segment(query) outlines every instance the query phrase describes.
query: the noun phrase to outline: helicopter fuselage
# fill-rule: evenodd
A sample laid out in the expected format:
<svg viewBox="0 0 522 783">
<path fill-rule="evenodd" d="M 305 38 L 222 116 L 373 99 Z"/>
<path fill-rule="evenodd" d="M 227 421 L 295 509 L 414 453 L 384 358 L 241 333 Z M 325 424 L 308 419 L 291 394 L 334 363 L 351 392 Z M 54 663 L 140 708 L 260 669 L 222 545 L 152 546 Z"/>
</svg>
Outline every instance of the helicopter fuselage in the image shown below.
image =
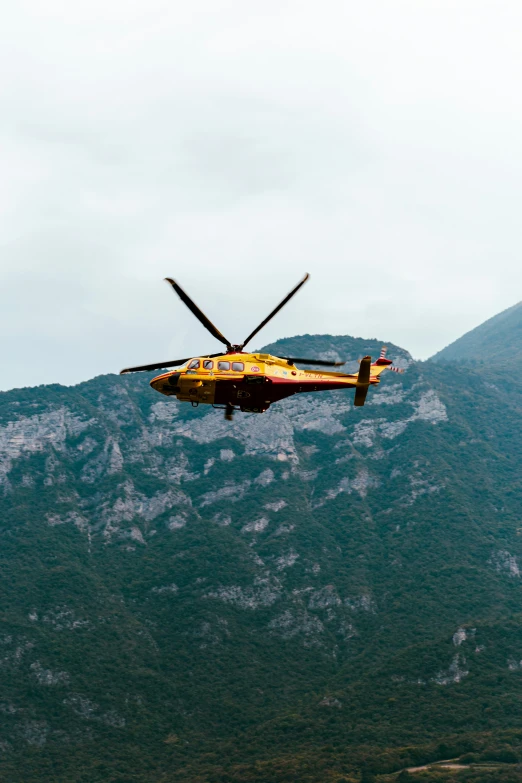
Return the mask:
<svg viewBox="0 0 522 783">
<path fill-rule="evenodd" d="M 159 375 L 150 381 L 151 387 L 162 394 L 175 397 L 181 401 L 191 402 L 193 406 L 208 404 L 217 407 L 233 406 L 245 412 L 262 413 L 273 403 L 297 393 L 325 391 L 343 388 L 355 388 L 359 385 L 358 374 L 349 374 L 319 370 L 301 370 L 285 359 L 262 353 L 233 352 L 210 358 L 196 357 L 190 360 L 181 368 Z M 379 360 L 370 367 L 370 377 L 365 386 L 379 384 L 379 375 L 391 362 L 387 360 Z"/>
</svg>

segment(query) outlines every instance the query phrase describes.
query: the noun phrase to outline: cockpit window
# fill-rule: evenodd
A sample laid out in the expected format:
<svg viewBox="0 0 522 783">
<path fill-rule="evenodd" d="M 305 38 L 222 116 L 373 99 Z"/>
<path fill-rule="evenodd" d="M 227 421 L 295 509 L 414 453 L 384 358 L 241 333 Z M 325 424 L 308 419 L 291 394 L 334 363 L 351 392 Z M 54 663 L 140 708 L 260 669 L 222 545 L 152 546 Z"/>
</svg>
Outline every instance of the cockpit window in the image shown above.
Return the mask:
<svg viewBox="0 0 522 783">
<path fill-rule="evenodd" d="M 244 370 L 244 363 L 242 362 L 233 362 L 232 365 L 232 370 L 238 372 L 243 372 Z"/>
<path fill-rule="evenodd" d="M 213 361 L 209 360 L 204 360 L 203 363 L 203 368 L 207 370 L 212 370 L 213 368 Z"/>
<path fill-rule="evenodd" d="M 188 368 L 189 369 L 198 369 L 200 366 L 200 360 L 198 359 L 194 359 L 189 363 Z"/>
<path fill-rule="evenodd" d="M 230 362 L 228 361 L 219 361 L 218 364 L 218 370 L 230 370 Z"/>
</svg>

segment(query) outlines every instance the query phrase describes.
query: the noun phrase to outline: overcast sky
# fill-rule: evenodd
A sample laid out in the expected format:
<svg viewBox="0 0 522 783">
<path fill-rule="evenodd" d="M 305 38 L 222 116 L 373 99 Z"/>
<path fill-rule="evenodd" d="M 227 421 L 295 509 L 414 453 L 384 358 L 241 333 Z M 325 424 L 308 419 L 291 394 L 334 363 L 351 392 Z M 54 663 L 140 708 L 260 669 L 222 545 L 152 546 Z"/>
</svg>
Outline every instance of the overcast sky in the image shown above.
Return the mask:
<svg viewBox="0 0 522 783">
<path fill-rule="evenodd" d="M 255 340 L 253 347 L 298 333 L 348 334 L 396 342 L 424 359 L 482 321 L 522 299 L 521 229 L 522 133 L 522 3 L 497 0 L 366 0 L 287 0 L 189 0 L 19 0 L 3 6 L 0 36 L 0 332 L 1 338 L 0 389 L 54 382 L 70 384 L 129 365 L 219 350 L 219 344 L 202 328 L 161 278 L 175 277 L 232 342 L 240 342 L 306 272 L 312 277 L 295 299 Z"/>
</svg>

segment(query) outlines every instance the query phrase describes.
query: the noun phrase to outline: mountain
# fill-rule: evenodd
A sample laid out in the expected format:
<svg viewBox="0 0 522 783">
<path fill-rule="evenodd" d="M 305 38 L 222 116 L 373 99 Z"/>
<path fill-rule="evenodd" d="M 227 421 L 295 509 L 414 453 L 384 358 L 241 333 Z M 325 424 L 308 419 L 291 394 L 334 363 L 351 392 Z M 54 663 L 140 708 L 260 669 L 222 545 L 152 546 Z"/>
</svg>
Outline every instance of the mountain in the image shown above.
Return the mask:
<svg viewBox="0 0 522 783">
<path fill-rule="evenodd" d="M 11 782 L 107 783 L 342 782 L 376 778 L 384 783 L 400 768 L 456 757 L 501 763 L 490 779 L 485 767 L 466 773 L 471 781 L 520 779 L 515 763 L 522 755 L 521 477 L 522 473 L 522 410 L 509 378 L 498 387 L 474 368 L 434 362 L 414 363 L 406 351 L 390 344 L 389 356 L 407 369 L 403 375 L 388 373 L 363 408 L 353 408 L 353 391 L 295 395 L 261 415 L 243 414 L 226 423 L 222 411 L 195 408 L 159 396 L 148 386 L 148 374 L 100 377 L 74 387 L 46 386 L 0 393 L 0 780 Z M 264 351 L 349 359 L 379 352 L 380 341 L 306 334 L 267 346 Z"/>
<path fill-rule="evenodd" d="M 492 363 L 510 362 L 522 367 L 522 302 L 519 303 L 496 315 L 461 337 L 434 355 L 431 361 L 463 361 L 476 364 L 477 362 Z"/>
</svg>

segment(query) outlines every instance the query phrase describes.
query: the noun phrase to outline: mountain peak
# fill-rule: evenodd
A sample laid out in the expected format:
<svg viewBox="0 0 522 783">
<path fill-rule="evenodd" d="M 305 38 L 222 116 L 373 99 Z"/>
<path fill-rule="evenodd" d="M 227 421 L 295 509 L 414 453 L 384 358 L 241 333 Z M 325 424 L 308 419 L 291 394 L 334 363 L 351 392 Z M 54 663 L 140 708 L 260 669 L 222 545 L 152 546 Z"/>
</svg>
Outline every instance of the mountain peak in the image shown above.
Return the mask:
<svg viewBox="0 0 522 783">
<path fill-rule="evenodd" d="M 487 320 L 458 339 L 434 355 L 430 360 L 437 361 L 478 360 L 493 361 L 522 359 L 522 301 Z"/>
</svg>

